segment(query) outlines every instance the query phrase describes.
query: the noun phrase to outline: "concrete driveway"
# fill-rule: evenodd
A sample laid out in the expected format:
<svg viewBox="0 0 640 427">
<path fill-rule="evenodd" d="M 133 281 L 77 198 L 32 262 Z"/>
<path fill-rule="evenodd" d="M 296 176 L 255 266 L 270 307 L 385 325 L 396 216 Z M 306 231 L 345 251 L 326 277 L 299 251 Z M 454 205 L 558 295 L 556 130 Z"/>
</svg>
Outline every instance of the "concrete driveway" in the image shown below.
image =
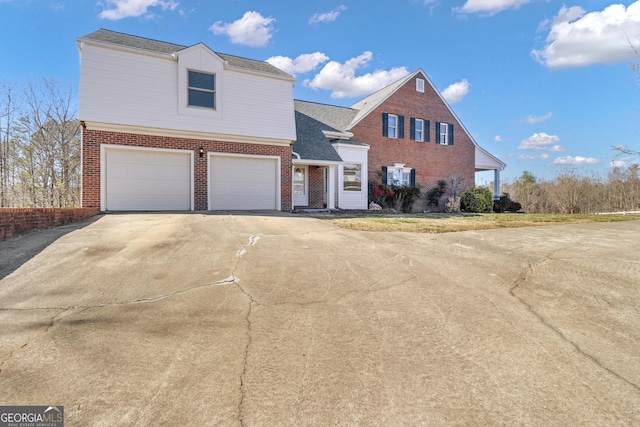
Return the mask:
<svg viewBox="0 0 640 427">
<path fill-rule="evenodd" d="M 197 214 L 107 215 L 59 238 L 0 282 L 0 405 L 64 405 L 67 426 L 159 425 L 297 425 L 640 425 L 640 222 L 560 226 L 434 235 L 357 232 L 340 229 L 320 220 L 288 215 L 206 215 Z"/>
</svg>

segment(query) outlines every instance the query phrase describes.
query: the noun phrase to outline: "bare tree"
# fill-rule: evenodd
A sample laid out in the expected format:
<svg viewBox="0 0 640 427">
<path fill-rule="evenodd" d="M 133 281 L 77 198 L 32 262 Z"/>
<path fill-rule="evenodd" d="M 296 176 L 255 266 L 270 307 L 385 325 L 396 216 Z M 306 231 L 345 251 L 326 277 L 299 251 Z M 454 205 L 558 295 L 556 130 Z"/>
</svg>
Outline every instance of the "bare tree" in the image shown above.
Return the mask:
<svg viewBox="0 0 640 427">
<path fill-rule="evenodd" d="M 60 207 L 78 206 L 79 202 L 80 127 L 73 105 L 73 94 L 71 89 L 63 90 L 55 80 L 42 79 L 38 84 L 31 82 L 23 93 L 27 112 L 27 119 L 23 121 L 29 136 L 24 152 L 29 158 L 28 170 L 32 187 L 41 191 L 41 196 L 38 204 L 43 206 Z"/>
<path fill-rule="evenodd" d="M 13 130 L 18 108 L 15 88 L 13 84 L 4 81 L 0 83 L 0 207 L 7 207 L 11 205 L 12 193 L 12 181 L 15 177 L 15 143 Z"/>
<path fill-rule="evenodd" d="M 627 155 L 640 156 L 640 150 L 631 148 L 626 145 L 618 145 L 612 147 L 612 149 L 619 152 L 619 154 Z M 634 52 L 639 59 L 640 57 L 640 42 L 639 40 L 636 46 L 631 40 L 627 40 L 631 48 Z M 640 62 L 630 65 L 630 69 L 635 73 L 640 81 Z"/>
<path fill-rule="evenodd" d="M 80 205 L 80 124 L 76 117 L 75 104 L 75 97 L 71 88 L 66 89 L 53 79 L 43 79 L 19 88 L 14 84 L 0 81 L 0 207 L 16 207 L 20 206 L 43 207 L 73 207 Z"/>
</svg>

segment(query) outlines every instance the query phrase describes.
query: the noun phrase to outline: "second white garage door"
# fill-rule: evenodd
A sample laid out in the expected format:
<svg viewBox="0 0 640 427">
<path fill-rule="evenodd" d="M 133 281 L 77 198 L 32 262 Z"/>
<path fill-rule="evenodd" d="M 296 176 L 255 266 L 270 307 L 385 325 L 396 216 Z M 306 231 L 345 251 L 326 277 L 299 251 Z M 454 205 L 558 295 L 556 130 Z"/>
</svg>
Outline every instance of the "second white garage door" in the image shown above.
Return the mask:
<svg viewBox="0 0 640 427">
<path fill-rule="evenodd" d="M 279 187 L 278 158 L 267 157 L 231 156 L 211 154 L 210 159 L 209 170 L 210 210 L 279 210 Z"/>
</svg>

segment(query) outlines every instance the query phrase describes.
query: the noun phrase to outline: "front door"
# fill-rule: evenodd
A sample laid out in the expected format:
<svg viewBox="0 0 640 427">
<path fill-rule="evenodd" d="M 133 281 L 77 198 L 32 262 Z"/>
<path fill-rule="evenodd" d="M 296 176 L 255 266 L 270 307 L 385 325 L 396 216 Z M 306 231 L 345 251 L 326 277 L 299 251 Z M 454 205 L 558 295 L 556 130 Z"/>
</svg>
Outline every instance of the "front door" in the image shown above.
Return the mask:
<svg viewBox="0 0 640 427">
<path fill-rule="evenodd" d="M 308 166 L 304 165 L 295 165 L 293 173 L 293 202 L 294 206 L 308 206 L 309 202 L 308 193 Z"/>
</svg>

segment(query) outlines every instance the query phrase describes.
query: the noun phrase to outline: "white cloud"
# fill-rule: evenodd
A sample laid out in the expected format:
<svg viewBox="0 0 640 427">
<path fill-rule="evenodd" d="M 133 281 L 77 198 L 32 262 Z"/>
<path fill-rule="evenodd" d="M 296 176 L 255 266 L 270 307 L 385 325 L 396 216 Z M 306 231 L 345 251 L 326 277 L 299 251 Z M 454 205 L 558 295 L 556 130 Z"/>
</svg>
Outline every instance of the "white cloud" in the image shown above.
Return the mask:
<svg viewBox="0 0 640 427">
<path fill-rule="evenodd" d="M 536 124 L 549 119 L 552 117 L 552 112 L 550 112 L 542 116 L 534 116 L 530 115 L 523 119 L 522 120 L 523 122 L 531 124 Z"/>
<path fill-rule="evenodd" d="M 469 82 L 465 78 L 462 81 L 454 83 L 450 85 L 445 89 L 441 93 L 444 99 L 450 104 L 454 104 L 461 101 L 470 91 L 470 86 Z"/>
<path fill-rule="evenodd" d="M 559 157 L 554 160 L 553 164 L 558 165 L 576 165 L 595 164 L 599 163 L 599 160 L 590 157 L 588 158 L 580 156 L 574 156 L 576 157 L 568 156 L 563 157 Z"/>
<path fill-rule="evenodd" d="M 531 136 L 524 140 L 522 140 L 518 148 L 522 150 L 537 151 L 543 151 L 547 150 L 552 146 L 557 143 L 560 139 L 557 135 L 549 135 L 544 132 L 541 133 L 535 133 Z"/>
<path fill-rule="evenodd" d="M 530 2 L 530 0 L 467 0 L 465 4 L 461 7 L 455 8 L 452 10 L 462 13 L 485 13 L 489 15 L 493 15 L 504 10 L 511 8 L 516 8 Z"/>
<path fill-rule="evenodd" d="M 105 9 L 100 12 L 99 17 L 103 19 L 113 20 L 117 20 L 129 17 L 137 17 L 148 14 L 148 9 L 152 7 L 160 7 L 164 10 L 169 10 L 174 11 L 179 3 L 171 0 L 166 1 L 160 0 L 105 0 Z"/>
<path fill-rule="evenodd" d="M 547 151 L 552 152 L 561 152 L 565 151 L 565 148 L 559 145 L 556 145 L 552 147 Z"/>
<path fill-rule="evenodd" d="M 307 79 L 302 83 L 313 90 L 323 89 L 332 91 L 331 97 L 336 98 L 355 97 L 370 94 L 409 74 L 409 71 L 404 67 L 395 67 L 389 70 L 379 70 L 356 77 L 356 71 L 369 63 L 372 58 L 372 52 L 366 51 L 360 56 L 347 60 L 344 64 L 334 61 L 328 62 L 312 80 Z"/>
<path fill-rule="evenodd" d="M 270 17 L 269 18 L 263 17 L 260 13 L 253 11 L 248 11 L 239 19 L 231 23 L 225 23 L 221 21 L 216 22 L 209 28 L 215 35 L 225 34 L 229 37 L 231 42 L 235 44 L 240 44 L 255 47 L 265 46 L 271 38 L 274 30 L 272 23 L 276 20 Z"/>
<path fill-rule="evenodd" d="M 634 165 L 638 165 L 638 159 L 630 156 L 623 156 L 625 157 L 620 157 L 613 160 L 611 162 L 608 166 L 609 168 L 613 169 L 617 168 L 623 170 L 624 170 Z"/>
<path fill-rule="evenodd" d="M 497 135 L 494 137 L 494 141 L 497 142 L 502 142 L 503 140 L 502 136 L 501 135 Z"/>
<path fill-rule="evenodd" d="M 538 156 L 535 156 L 522 154 L 517 158 L 520 160 L 547 160 L 549 157 L 549 155 L 545 153 Z"/>
<path fill-rule="evenodd" d="M 347 10 L 347 6 L 342 5 L 329 12 L 318 14 L 314 14 L 309 20 L 309 24 L 322 23 L 327 23 L 334 22 L 343 11 Z"/>
<path fill-rule="evenodd" d="M 568 8 L 563 6 L 553 21 L 543 49 L 539 50 L 534 50 L 530 53 L 536 60 L 550 68 L 562 68 L 586 66 L 597 63 L 613 63 L 626 61 L 635 58 L 635 53 L 629 43 L 640 40 L 640 1 L 636 1 L 627 7 L 622 4 L 613 4 L 600 11 L 588 13 L 582 8 L 578 6 Z"/>
<path fill-rule="evenodd" d="M 330 58 L 323 53 L 319 52 L 308 54 L 304 54 L 300 55 L 294 59 L 283 56 L 276 56 L 268 58 L 266 61 L 272 65 L 292 75 L 297 75 L 295 74 L 310 72 L 329 59 Z"/>
</svg>

